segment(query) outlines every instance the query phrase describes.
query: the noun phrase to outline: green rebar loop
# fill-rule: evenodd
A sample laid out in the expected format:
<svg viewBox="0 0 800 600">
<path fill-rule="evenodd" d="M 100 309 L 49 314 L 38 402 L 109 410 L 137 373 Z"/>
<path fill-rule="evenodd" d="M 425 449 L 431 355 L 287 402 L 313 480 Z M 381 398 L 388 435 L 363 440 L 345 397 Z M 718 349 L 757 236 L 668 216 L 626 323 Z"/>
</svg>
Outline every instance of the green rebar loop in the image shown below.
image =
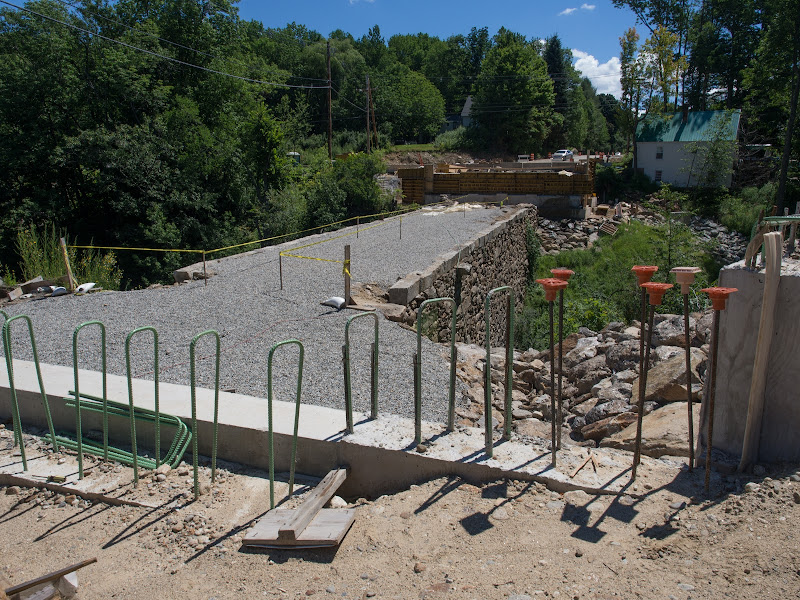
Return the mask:
<svg viewBox="0 0 800 600">
<path fill-rule="evenodd" d="M 492 394 L 491 371 L 491 301 L 493 294 L 501 292 L 508 292 L 506 304 L 506 326 L 505 343 L 506 347 L 505 368 L 505 411 L 503 439 L 511 440 L 512 406 L 512 391 L 513 381 L 512 376 L 514 316 L 514 290 L 509 286 L 502 286 L 491 290 L 487 295 L 485 302 L 485 323 L 486 329 L 485 336 L 486 358 L 484 369 L 484 403 L 485 431 L 485 451 L 488 457 L 493 457 L 492 420 Z"/>
<path fill-rule="evenodd" d="M 83 328 L 94 325 L 99 326 L 101 333 L 102 392 L 103 404 L 103 455 L 104 461 L 108 461 L 108 428 L 107 395 L 106 347 L 106 327 L 99 321 L 88 321 L 76 327 L 73 334 L 73 353 L 74 389 L 76 413 L 76 447 L 78 458 L 79 479 L 83 479 L 83 448 L 81 414 L 81 399 L 79 387 L 78 348 L 78 339 L 79 333 Z"/>
<path fill-rule="evenodd" d="M 447 431 L 454 431 L 455 399 L 455 385 L 456 357 L 455 347 L 457 308 L 454 298 L 445 298 L 436 298 L 425 300 L 420 306 L 417 313 L 416 327 L 417 331 L 417 353 L 414 361 L 415 373 L 415 444 L 421 444 L 421 420 L 422 392 L 422 356 L 421 352 L 422 342 L 421 326 L 423 311 L 428 305 L 438 303 L 445 303 L 450 305 L 452 314 L 451 320 L 450 363 L 450 379 L 448 420 Z"/>
<path fill-rule="evenodd" d="M 45 392 L 39 361 L 37 348 L 31 320 L 27 315 L 19 315 L 9 318 L 7 316 L 2 328 L 3 336 L 3 344 L 7 368 L 12 409 L 12 413 L 15 443 L 19 444 L 23 470 L 27 472 L 27 466 L 18 401 L 14 379 L 11 337 L 10 333 L 12 323 L 17 320 L 23 320 L 27 323 L 32 352 L 41 395 L 54 452 L 58 451 L 57 440 L 54 429 L 47 396 Z"/>
<path fill-rule="evenodd" d="M 269 455 L 270 495 L 270 509 L 275 508 L 274 491 L 274 443 L 272 403 L 273 399 L 272 380 L 272 367 L 273 355 L 279 347 L 287 345 L 297 345 L 299 349 L 299 366 L 297 382 L 296 405 L 291 457 L 289 487 L 289 496 L 293 493 L 298 432 L 304 355 L 304 346 L 299 340 L 291 339 L 277 343 L 271 347 L 268 356 L 268 433 Z"/>
<path fill-rule="evenodd" d="M 132 330 L 126 338 L 125 343 L 126 366 L 129 400 L 132 459 L 134 474 L 134 487 L 138 487 L 138 456 L 132 378 L 130 359 L 130 344 L 133 337 L 141 332 L 149 331 L 153 333 L 154 353 L 154 380 L 155 420 L 154 424 L 155 434 L 155 466 L 158 467 L 160 463 L 160 429 L 159 406 L 159 378 L 158 355 L 158 335 L 156 329 L 151 326 L 145 326 Z"/>
<path fill-rule="evenodd" d="M 378 358 L 379 336 L 379 320 L 376 312 L 366 312 L 352 316 L 347 320 L 345 328 L 345 344 L 343 348 L 343 359 L 345 386 L 346 432 L 353 433 L 353 417 L 350 351 L 349 329 L 352 322 L 360 317 L 372 317 L 374 321 L 374 342 L 371 349 L 371 406 L 370 419 L 376 419 L 378 415 Z"/>
<path fill-rule="evenodd" d="M 221 342 L 219 333 L 214 330 L 207 330 L 196 335 L 190 343 L 190 371 L 191 393 L 192 435 L 194 487 L 194 495 L 196 500 L 199 496 L 198 465 L 198 443 L 196 409 L 196 385 L 195 350 L 197 342 L 204 336 L 211 335 L 215 338 L 216 348 L 215 373 L 214 416 L 213 427 L 212 464 L 211 482 L 215 481 L 216 464 L 217 456 L 218 428 L 219 387 L 220 373 L 220 356 Z"/>
</svg>

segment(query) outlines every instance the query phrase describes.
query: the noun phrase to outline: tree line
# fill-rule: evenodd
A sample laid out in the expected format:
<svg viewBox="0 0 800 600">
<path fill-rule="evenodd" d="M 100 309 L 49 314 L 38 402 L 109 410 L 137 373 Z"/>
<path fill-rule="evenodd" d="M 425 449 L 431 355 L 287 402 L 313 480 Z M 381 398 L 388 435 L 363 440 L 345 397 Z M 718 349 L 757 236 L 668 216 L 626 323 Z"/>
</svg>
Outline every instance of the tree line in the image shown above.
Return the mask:
<svg viewBox="0 0 800 600">
<path fill-rule="evenodd" d="M 107 246 L 211 249 L 306 229 L 346 217 L 385 211 L 392 201 L 372 180 L 384 168 L 378 155 L 361 154 L 332 164 L 327 155 L 329 123 L 334 154 L 436 139 L 448 117 L 460 113 L 468 96 L 472 98 L 471 126 L 444 134 L 450 147 L 508 153 L 539 153 L 564 147 L 623 150 L 631 133 L 629 116 L 641 114 L 642 105 L 633 108 L 634 86 L 644 86 L 644 76 L 624 77 L 640 56 L 658 56 L 646 99 L 667 108 L 744 108 L 747 139 L 780 147 L 788 174 L 798 147 L 793 135 L 797 98 L 798 64 L 797 6 L 789 0 L 614 0 L 634 9 L 652 39 L 639 48 L 635 32 L 623 54 L 623 98 L 600 93 L 573 68 L 571 54 L 556 35 L 545 39 L 501 28 L 493 37 L 482 27 L 443 39 L 423 33 L 383 37 L 377 25 L 358 39 L 340 29 L 325 35 L 293 22 L 279 29 L 239 18 L 235 0 L 165 0 L 34 0 L 21 4 L 6 2 L 0 13 L 0 263 L 7 271 L 17 258 L 16 231 L 56 224 L 80 243 Z M 139 286 L 163 280 L 172 269 L 194 257 L 142 252 L 117 255 L 128 286 Z M 286 154 L 300 152 L 299 165 Z"/>
</svg>

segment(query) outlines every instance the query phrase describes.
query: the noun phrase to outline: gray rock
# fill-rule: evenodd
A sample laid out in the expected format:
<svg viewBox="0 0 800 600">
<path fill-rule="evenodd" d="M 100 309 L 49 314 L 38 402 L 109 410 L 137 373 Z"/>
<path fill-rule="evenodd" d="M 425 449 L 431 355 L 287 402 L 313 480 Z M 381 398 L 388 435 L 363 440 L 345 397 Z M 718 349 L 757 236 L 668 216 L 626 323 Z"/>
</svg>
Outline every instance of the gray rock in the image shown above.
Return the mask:
<svg viewBox="0 0 800 600">
<path fill-rule="evenodd" d="M 608 368 L 616 372 L 637 368 L 639 361 L 639 340 L 628 340 L 619 343 L 607 350 L 605 354 L 605 360 Z"/>
<path fill-rule="evenodd" d="M 669 359 L 677 355 L 685 356 L 685 349 L 681 347 L 668 345 L 663 345 L 655 348 L 651 351 L 651 357 L 654 353 L 655 357 L 654 362 L 658 363 Z"/>
<path fill-rule="evenodd" d="M 661 315 L 661 321 L 654 325 L 652 340 L 653 346 L 685 346 L 685 338 L 684 319 L 682 315 Z M 690 318 L 690 334 L 695 325 L 694 319 Z"/>
<path fill-rule="evenodd" d="M 599 337 L 586 337 L 578 340 L 575 347 L 563 357 L 563 363 L 567 371 L 573 369 L 576 365 L 597 355 L 597 348 L 600 344 Z"/>
<path fill-rule="evenodd" d="M 608 387 L 599 390 L 597 397 L 601 402 L 621 401 L 628 402 L 631 400 L 632 394 L 632 386 L 628 383 L 618 383 Z"/>
<path fill-rule="evenodd" d="M 613 401 L 600 404 L 589 410 L 585 417 L 585 422 L 588 424 L 594 423 L 603 419 L 631 411 L 631 407 L 626 400 L 618 400 Z"/>
<path fill-rule="evenodd" d="M 682 353 L 663 362 L 658 363 L 649 370 L 647 376 L 647 385 L 645 395 L 647 401 L 663 402 L 687 401 L 685 355 Z M 706 360 L 706 355 L 699 349 L 691 348 L 691 380 L 693 384 L 701 382 L 698 372 L 698 366 Z M 638 390 L 639 382 L 637 378 L 632 384 L 634 390 Z"/>
</svg>

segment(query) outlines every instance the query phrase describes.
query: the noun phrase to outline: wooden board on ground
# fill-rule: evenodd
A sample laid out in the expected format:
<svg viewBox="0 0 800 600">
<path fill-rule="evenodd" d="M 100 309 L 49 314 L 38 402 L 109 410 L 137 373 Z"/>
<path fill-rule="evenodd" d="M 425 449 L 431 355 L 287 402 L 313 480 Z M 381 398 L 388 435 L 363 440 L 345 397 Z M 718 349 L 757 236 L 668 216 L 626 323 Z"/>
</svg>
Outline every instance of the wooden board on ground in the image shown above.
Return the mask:
<svg viewBox="0 0 800 600">
<path fill-rule="evenodd" d="M 298 509 L 273 509 L 257 522 L 246 535 L 242 542 L 243 546 L 310 548 L 338 545 L 354 522 L 355 516 L 355 509 L 326 509 L 322 508 L 332 497 L 345 480 L 347 475 L 347 469 L 334 469 L 327 474 Z"/>
<path fill-rule="evenodd" d="M 294 539 L 281 539 L 279 533 L 295 516 L 298 510 L 286 509 L 274 509 L 257 522 L 255 526 L 248 532 L 242 542 L 242 546 L 310 548 L 329 547 L 338 545 L 352 525 L 355 519 L 355 509 L 323 509 L 319 511 L 308 526 Z"/>
</svg>

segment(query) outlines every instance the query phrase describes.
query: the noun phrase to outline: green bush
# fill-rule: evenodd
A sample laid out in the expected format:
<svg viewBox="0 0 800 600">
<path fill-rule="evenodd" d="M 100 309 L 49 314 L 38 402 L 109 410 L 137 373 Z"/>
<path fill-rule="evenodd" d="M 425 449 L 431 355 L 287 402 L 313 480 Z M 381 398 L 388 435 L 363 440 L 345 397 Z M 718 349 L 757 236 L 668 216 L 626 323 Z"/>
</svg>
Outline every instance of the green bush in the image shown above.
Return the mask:
<svg viewBox="0 0 800 600">
<path fill-rule="evenodd" d="M 770 182 L 760 188 L 754 187 L 742 188 L 739 197 L 729 195 L 724 197 L 719 204 L 719 222 L 730 230 L 737 231 L 749 237 L 753 226 L 757 220 L 761 209 L 768 211 L 775 201 L 776 191 L 776 183 Z"/>
<path fill-rule="evenodd" d="M 466 128 L 462 126 L 456 129 L 439 134 L 434 140 L 433 145 L 435 150 L 443 152 L 453 151 L 466 149 L 467 144 Z"/>
</svg>

